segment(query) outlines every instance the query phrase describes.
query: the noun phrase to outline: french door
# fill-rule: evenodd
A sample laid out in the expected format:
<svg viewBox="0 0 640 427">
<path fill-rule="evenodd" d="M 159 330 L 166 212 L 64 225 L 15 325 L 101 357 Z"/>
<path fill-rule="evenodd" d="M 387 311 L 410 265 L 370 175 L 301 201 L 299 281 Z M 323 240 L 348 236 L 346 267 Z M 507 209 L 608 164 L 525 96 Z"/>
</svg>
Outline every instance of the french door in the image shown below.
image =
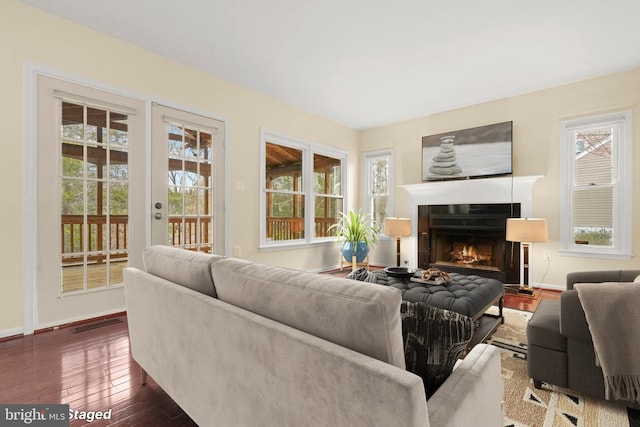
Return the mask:
<svg viewBox="0 0 640 427">
<path fill-rule="evenodd" d="M 142 251 L 150 244 L 166 244 L 204 252 L 225 254 L 224 192 L 224 122 L 153 104 L 148 115 L 147 102 L 38 74 L 37 83 L 37 136 L 33 154 L 36 158 L 36 221 L 33 301 L 25 300 L 26 310 L 35 309 L 33 326 L 42 327 L 123 310 L 125 305 L 122 289 L 122 269 L 130 266 L 142 268 Z"/>
<path fill-rule="evenodd" d="M 32 155 L 37 159 L 34 173 L 36 184 L 36 205 L 34 283 L 33 301 L 25 300 L 26 310 L 34 309 L 34 326 L 43 327 L 123 310 L 122 270 L 129 265 L 141 266 L 140 254 L 145 246 L 146 233 L 144 227 L 132 226 L 144 222 L 145 204 L 145 153 L 146 103 L 142 101 L 42 75 L 37 75 L 37 139 Z"/>
<path fill-rule="evenodd" d="M 224 163 L 224 122 L 160 105 L 153 104 L 152 109 L 152 178 L 151 182 L 152 216 L 151 236 L 153 244 L 163 244 L 208 253 L 224 254 Z"/>
</svg>

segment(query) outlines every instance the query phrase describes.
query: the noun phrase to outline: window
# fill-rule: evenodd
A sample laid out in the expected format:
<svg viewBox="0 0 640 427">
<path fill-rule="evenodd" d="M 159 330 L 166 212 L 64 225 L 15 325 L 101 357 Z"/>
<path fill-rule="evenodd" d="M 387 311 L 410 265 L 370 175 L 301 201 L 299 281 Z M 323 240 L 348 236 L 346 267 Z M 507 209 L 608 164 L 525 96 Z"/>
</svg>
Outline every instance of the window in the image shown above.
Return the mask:
<svg viewBox="0 0 640 427">
<path fill-rule="evenodd" d="M 390 190 L 392 186 L 391 161 L 392 157 L 391 152 L 386 152 L 369 153 L 365 158 L 366 181 L 367 191 L 366 209 L 377 226 L 382 230 L 385 218 L 391 214 L 391 209 L 392 203 Z"/>
<path fill-rule="evenodd" d="M 261 140 L 263 155 L 262 180 L 263 196 L 261 206 L 261 246 L 279 246 L 287 244 L 309 243 L 316 240 L 331 237 L 333 233 L 328 229 L 338 221 L 338 212 L 343 210 L 344 202 L 345 152 L 279 135 L 263 130 Z"/>
<path fill-rule="evenodd" d="M 631 256 L 631 130 L 631 112 L 620 113 L 563 122 L 561 139 L 562 143 L 562 174 L 563 190 L 561 196 L 561 250 L 568 255 L 589 255 L 625 258 Z"/>
</svg>

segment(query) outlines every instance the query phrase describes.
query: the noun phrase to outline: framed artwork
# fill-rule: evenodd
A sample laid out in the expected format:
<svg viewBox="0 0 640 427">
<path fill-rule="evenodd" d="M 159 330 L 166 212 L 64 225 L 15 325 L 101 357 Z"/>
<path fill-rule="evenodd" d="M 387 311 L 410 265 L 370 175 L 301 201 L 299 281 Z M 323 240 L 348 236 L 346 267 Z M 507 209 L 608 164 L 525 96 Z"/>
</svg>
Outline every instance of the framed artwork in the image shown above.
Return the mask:
<svg viewBox="0 0 640 427">
<path fill-rule="evenodd" d="M 501 123 L 449 132 L 422 137 L 422 181 L 431 181 L 455 179 L 465 179 L 512 174 L 512 121 Z"/>
</svg>

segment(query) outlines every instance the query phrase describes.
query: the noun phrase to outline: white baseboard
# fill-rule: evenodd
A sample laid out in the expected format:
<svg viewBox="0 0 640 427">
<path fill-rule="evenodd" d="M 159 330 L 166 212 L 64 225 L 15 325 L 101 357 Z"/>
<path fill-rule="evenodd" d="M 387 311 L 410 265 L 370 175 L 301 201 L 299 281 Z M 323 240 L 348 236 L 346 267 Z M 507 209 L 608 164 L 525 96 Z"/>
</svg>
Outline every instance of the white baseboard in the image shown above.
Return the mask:
<svg viewBox="0 0 640 427">
<path fill-rule="evenodd" d="M 537 283 L 533 285 L 534 288 L 547 289 L 551 290 L 562 291 L 566 290 L 566 288 L 564 285 L 550 284 Z"/>
<path fill-rule="evenodd" d="M 63 320 L 60 320 L 48 323 L 36 325 L 38 326 L 34 330 L 50 329 L 48 328 L 56 329 L 62 325 L 66 325 L 71 323 L 83 321 L 124 312 L 126 311 L 126 307 L 121 308 L 98 313 L 93 313 Z"/>
<path fill-rule="evenodd" d="M 22 335 L 23 333 L 23 328 L 15 328 L 13 329 L 9 329 L 0 331 L 0 338 L 3 338 L 18 335 Z"/>
</svg>

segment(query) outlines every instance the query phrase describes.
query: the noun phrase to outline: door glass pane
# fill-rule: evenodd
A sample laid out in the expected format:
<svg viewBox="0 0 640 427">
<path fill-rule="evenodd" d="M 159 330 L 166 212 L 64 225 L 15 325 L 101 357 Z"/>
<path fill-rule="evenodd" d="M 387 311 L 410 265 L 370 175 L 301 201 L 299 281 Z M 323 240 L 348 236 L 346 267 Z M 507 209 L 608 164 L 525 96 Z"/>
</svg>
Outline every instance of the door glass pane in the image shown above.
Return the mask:
<svg viewBox="0 0 640 427">
<path fill-rule="evenodd" d="M 90 143 L 101 143 L 106 142 L 106 121 L 107 111 L 89 107 L 86 110 L 87 117 L 86 130 L 86 140 Z"/>
<path fill-rule="evenodd" d="M 83 159 L 83 148 L 81 145 L 68 143 L 63 145 L 62 172 L 63 176 L 81 178 L 84 176 L 84 171 L 85 163 Z"/>
<path fill-rule="evenodd" d="M 168 227 L 167 244 L 193 250 L 210 253 L 212 249 L 213 233 L 212 227 L 202 225 L 212 223 L 212 200 L 210 196 L 213 192 L 211 175 L 213 167 L 212 148 L 212 133 L 198 129 L 179 123 L 174 122 L 167 125 L 168 137 L 167 153 L 168 157 L 168 173 L 167 177 L 168 191 Z"/>
<path fill-rule="evenodd" d="M 128 119 L 127 115 L 111 112 L 109 116 L 110 117 L 109 138 L 110 145 L 115 149 L 119 147 L 126 149 L 129 143 L 128 138 L 128 131 L 127 133 L 128 125 Z"/>
<path fill-rule="evenodd" d="M 112 180 L 128 181 L 129 175 L 128 157 L 127 152 L 119 148 L 110 151 L 109 162 L 109 178 Z"/>
<path fill-rule="evenodd" d="M 127 116 L 104 109 L 66 102 L 61 102 L 60 138 L 62 173 L 60 181 L 61 217 L 61 272 L 63 293 L 83 291 L 122 283 L 122 269 L 128 265 L 128 151 Z"/>
</svg>

